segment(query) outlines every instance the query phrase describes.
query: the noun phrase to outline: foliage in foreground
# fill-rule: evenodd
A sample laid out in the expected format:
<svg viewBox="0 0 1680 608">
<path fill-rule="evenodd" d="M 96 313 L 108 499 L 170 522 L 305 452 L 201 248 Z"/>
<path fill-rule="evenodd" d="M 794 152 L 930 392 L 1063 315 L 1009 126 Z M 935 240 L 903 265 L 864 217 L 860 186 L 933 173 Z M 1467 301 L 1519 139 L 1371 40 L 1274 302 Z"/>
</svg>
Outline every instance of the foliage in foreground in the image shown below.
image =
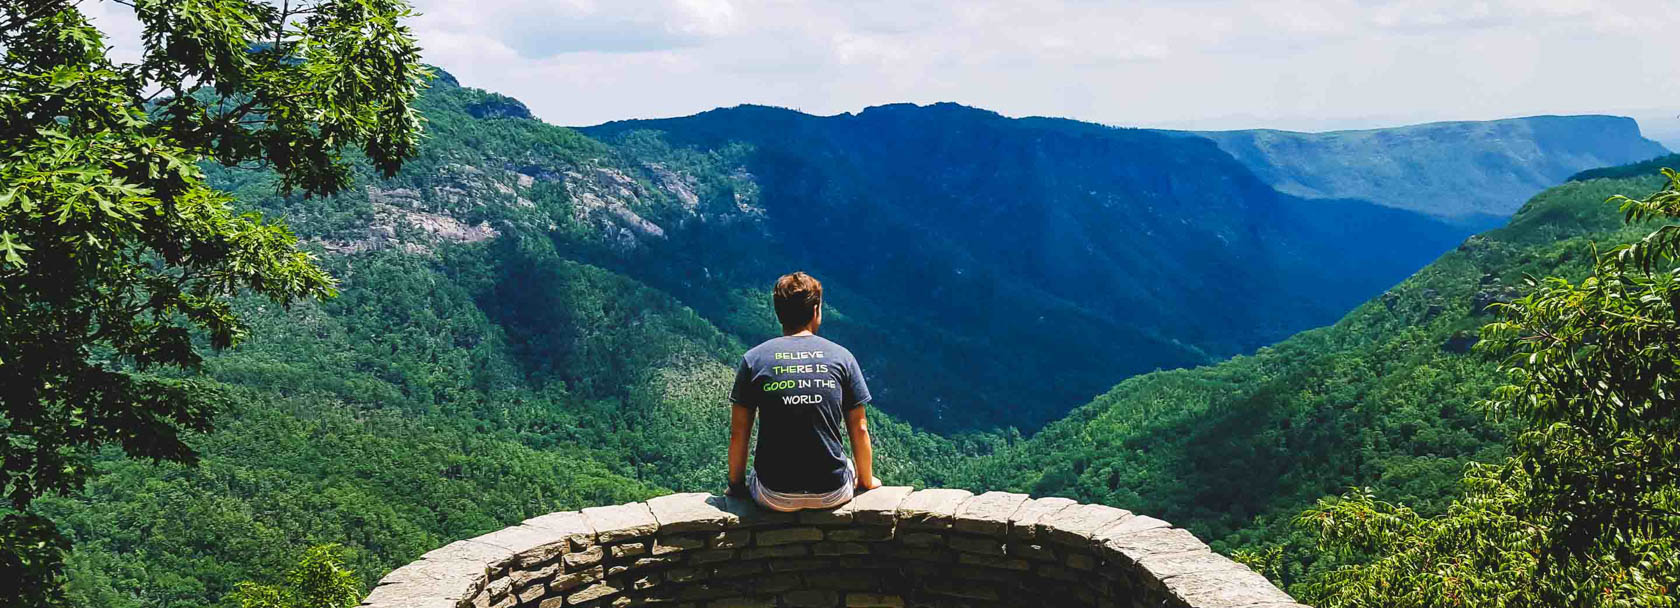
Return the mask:
<svg viewBox="0 0 1680 608">
<path fill-rule="evenodd" d="M 357 604 L 361 597 L 361 586 L 354 574 L 346 570 L 337 545 L 319 545 L 307 549 L 294 567 L 287 571 L 282 584 L 269 584 L 246 582 L 237 585 L 231 599 L 241 608 L 348 608 Z"/>
<path fill-rule="evenodd" d="M 138 0 L 130 5 L 143 30 L 141 59 L 131 64 L 110 60 L 106 38 L 71 1 L 0 1 L 0 328 L 0 487 L 6 498 L 0 520 L 0 605 L 49 605 L 62 597 L 57 549 L 66 543 L 51 522 L 30 510 L 36 499 L 75 492 L 91 473 L 90 458 L 101 445 L 116 445 L 133 457 L 191 463 L 196 457 L 181 433 L 208 429 L 216 404 L 202 382 L 159 379 L 145 373 L 199 366 L 195 331 L 215 350 L 231 346 L 246 334 L 232 298 L 247 291 L 281 304 L 329 296 L 334 283 L 284 226 L 235 212 L 231 196 L 206 184 L 201 162 L 269 167 L 283 190 L 323 196 L 345 188 L 351 175 L 345 151 L 360 152 L 389 175 L 418 145 L 420 119 L 410 106 L 425 75 L 415 42 L 400 21 L 410 13 L 402 0 L 327 0 L 278 6 L 251 0 Z"/>
<path fill-rule="evenodd" d="M 1484 327 L 1481 348 L 1509 355 L 1502 368 L 1510 378 L 1487 403 L 1492 411 L 1520 423 L 1510 457 L 1497 465 L 1472 467 L 1464 478 L 1467 494 L 1438 516 L 1427 518 L 1359 491 L 1325 502 L 1301 516 L 1300 523 L 1320 534 L 1324 546 L 1358 561 L 1326 573 L 1309 588 L 1324 607 L 1551 606 L 1672 606 L 1680 601 L 1680 412 L 1676 412 L 1680 345 L 1680 225 L 1667 224 L 1638 241 L 1594 256 L 1593 274 L 1578 282 L 1556 277 L 1531 281 L 1532 294 L 1497 307 L 1501 319 Z M 1615 196 L 1628 223 L 1680 219 L 1680 174 L 1665 169 L 1666 188 L 1642 200 Z"/>
</svg>

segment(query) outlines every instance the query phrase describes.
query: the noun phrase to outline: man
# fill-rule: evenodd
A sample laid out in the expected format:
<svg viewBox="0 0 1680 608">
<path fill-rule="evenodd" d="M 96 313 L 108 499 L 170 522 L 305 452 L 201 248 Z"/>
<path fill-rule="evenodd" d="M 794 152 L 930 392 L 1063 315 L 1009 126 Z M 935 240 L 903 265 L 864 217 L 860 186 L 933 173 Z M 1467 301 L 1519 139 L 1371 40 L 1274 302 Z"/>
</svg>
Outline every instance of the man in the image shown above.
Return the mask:
<svg viewBox="0 0 1680 608">
<path fill-rule="evenodd" d="M 872 400 L 856 359 L 844 347 L 816 335 L 822 321 L 822 286 L 807 273 L 797 272 L 780 277 L 773 290 L 773 304 L 784 334 L 759 345 L 745 353 L 731 392 L 732 416 L 729 450 L 729 493 L 734 496 L 751 495 L 761 506 L 778 511 L 830 508 L 849 502 L 855 493 L 880 486 L 872 471 L 872 448 L 865 418 L 865 406 Z M 747 451 L 755 416 L 761 420 L 752 474 L 747 474 Z M 852 444 L 852 458 L 846 457 L 841 438 L 842 424 Z"/>
</svg>

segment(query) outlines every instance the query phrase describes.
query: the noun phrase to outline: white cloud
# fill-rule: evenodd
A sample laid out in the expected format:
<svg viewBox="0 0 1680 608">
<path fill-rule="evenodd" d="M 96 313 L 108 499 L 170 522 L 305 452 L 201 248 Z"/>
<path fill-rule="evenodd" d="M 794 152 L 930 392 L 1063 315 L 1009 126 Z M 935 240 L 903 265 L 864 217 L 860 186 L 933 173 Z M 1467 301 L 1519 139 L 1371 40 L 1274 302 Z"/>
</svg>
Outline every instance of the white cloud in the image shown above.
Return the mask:
<svg viewBox="0 0 1680 608">
<path fill-rule="evenodd" d="M 423 37 L 468 35 L 482 39 L 486 44 L 510 48 L 532 61 L 571 52 L 648 52 L 696 46 L 729 33 L 734 21 L 734 7 L 726 0 L 619 1 L 615 0 L 507 0 L 495 3 L 477 0 L 447 0 L 419 3 L 422 14 L 417 27 Z"/>
<path fill-rule="evenodd" d="M 1313 129 L 1553 113 L 1604 112 L 1619 108 L 1680 108 L 1680 60 L 1667 41 L 1680 26 L 1680 13 L 1648 0 L 1142 0 L 1122 3 L 1093 0 L 532 0 L 416 0 L 422 16 L 413 22 L 429 61 L 451 71 L 465 83 L 518 97 L 551 123 L 588 124 L 623 118 L 681 115 L 741 103 L 779 104 L 815 113 L 845 112 L 880 103 L 956 101 L 1016 115 L 1065 116 L 1113 124 L 1227 128 L 1258 126 Z"/>
</svg>

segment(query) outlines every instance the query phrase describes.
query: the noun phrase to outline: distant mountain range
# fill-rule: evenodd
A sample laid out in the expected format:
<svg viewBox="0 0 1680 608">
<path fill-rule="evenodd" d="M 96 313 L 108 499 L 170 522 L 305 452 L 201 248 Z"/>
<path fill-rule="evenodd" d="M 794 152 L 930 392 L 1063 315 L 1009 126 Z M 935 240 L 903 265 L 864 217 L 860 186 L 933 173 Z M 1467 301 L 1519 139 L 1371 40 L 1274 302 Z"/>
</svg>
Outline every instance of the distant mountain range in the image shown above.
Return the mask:
<svg viewBox="0 0 1680 608">
<path fill-rule="evenodd" d="M 1419 212 L 1472 227 L 1499 226 L 1531 196 L 1585 168 L 1621 165 L 1667 154 L 1666 147 L 1642 136 L 1637 122 L 1626 117 L 1587 115 L 1583 116 L 1541 116 L 1477 122 L 1442 122 L 1392 128 L 1309 133 L 1269 130 L 1194 132 L 1218 143 L 1221 149 L 1234 156 L 1264 181 L 1284 193 L 1315 199 L 1357 199 Z"/>
</svg>

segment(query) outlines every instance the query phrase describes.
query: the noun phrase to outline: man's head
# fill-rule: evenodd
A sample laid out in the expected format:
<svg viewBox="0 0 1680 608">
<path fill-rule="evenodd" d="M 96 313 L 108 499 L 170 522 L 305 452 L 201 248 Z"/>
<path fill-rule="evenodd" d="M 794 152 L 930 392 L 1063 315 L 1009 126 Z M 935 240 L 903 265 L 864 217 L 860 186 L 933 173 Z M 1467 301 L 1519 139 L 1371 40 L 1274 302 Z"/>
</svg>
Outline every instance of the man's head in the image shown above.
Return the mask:
<svg viewBox="0 0 1680 608">
<path fill-rule="evenodd" d="M 818 280 L 803 272 L 795 272 L 778 278 L 773 291 L 773 302 L 775 311 L 785 334 L 794 334 L 806 329 L 816 332 L 821 323 L 822 286 Z"/>
</svg>

